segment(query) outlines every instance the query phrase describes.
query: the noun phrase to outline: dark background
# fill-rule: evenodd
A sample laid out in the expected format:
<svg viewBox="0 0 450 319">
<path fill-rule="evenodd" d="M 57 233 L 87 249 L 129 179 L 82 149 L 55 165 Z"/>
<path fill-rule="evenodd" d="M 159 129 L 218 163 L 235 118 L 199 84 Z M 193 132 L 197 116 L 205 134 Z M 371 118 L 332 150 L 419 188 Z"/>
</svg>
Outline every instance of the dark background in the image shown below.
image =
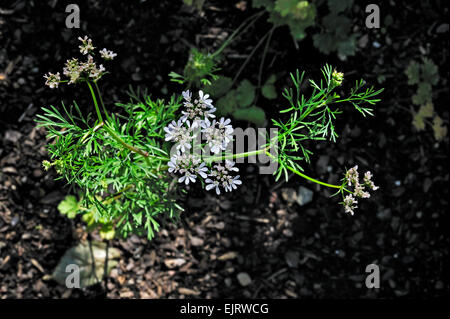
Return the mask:
<svg viewBox="0 0 450 319">
<path fill-rule="evenodd" d="M 287 183 L 275 182 L 272 176 L 258 175 L 255 165 L 240 166 L 243 185 L 239 191 L 219 197 L 192 188 L 183 205 L 186 209 L 178 224 L 166 226 L 153 241 L 133 236 L 126 240 L 113 240 L 112 245 L 122 250 L 122 260 L 112 272 L 106 289 L 96 286 L 81 290 L 71 290 L 42 278 L 53 270 L 62 254 L 84 237 L 83 222 L 67 220 L 55 208 L 68 191 L 62 182 L 54 182 L 55 174 L 42 172 L 41 161 L 47 159 L 45 133 L 32 122 L 40 107 L 76 100 L 85 109 L 91 108 L 85 87 L 73 87 L 51 90 L 44 86 L 43 74 L 61 70 L 65 60 L 77 54 L 78 36 L 88 35 L 99 48 L 105 47 L 118 53 L 101 85 L 106 105 L 128 100 L 125 92 L 129 85 L 145 87 L 155 97 L 166 97 L 184 88 L 168 81 L 169 71 L 182 72 L 192 45 L 212 51 L 248 17 L 255 12 L 247 1 L 206 1 L 201 13 L 176 1 L 76 1 L 81 10 L 82 27 L 78 30 L 65 28 L 65 8 L 69 1 L 50 1 L 0 0 L 0 122 L 0 298 L 122 297 L 127 298 L 238 298 L 431 298 L 448 294 L 448 137 L 437 143 L 430 128 L 418 133 L 412 125 L 411 99 L 416 87 L 408 85 L 404 71 L 410 61 L 426 56 L 439 66 L 440 82 L 432 88 L 435 111 L 448 123 L 448 6 L 446 1 L 378 2 L 383 19 L 389 13 L 393 22 L 384 31 L 364 28 L 366 2 L 359 2 L 353 7 L 354 31 L 366 37 L 355 56 L 341 62 L 334 54 L 327 56 L 319 53 L 309 36 L 296 48 L 286 26 L 276 30 L 266 59 L 265 76 L 275 73 L 280 79 L 277 83 L 279 93 L 288 83 L 288 73 L 298 68 L 317 76 L 319 68 L 328 62 L 345 73 L 348 86 L 361 77 L 373 85 L 386 88 L 372 118 L 364 119 L 355 111 L 348 111 L 336 122 L 340 138 L 336 144 L 324 142 L 314 146 L 313 164 L 306 169 L 309 175 L 331 182 L 338 180 L 346 167 L 358 164 L 362 171 L 371 170 L 380 189 L 372 199 L 362 203 L 353 217 L 345 214 L 335 198 L 328 199 L 329 192 L 296 176 Z M 247 55 L 271 26 L 263 18 L 225 51 L 221 74 L 233 76 Z M 297 189 L 301 184 L 314 191 L 314 201 L 304 206 L 286 201 L 282 194 L 289 188 Z M 380 289 L 370 290 L 365 287 L 365 266 L 371 263 L 379 264 L 382 278 Z M 256 81 L 261 55 L 259 50 L 241 77 Z M 278 117 L 278 108 L 285 102 L 280 99 L 262 106 L 269 117 Z M 244 271 L 253 279 L 249 286 L 241 286 L 236 276 Z M 184 259 L 184 266 L 170 268 L 168 261 L 174 258 Z M 385 77 L 383 84 L 377 81 L 381 75 Z"/>
</svg>

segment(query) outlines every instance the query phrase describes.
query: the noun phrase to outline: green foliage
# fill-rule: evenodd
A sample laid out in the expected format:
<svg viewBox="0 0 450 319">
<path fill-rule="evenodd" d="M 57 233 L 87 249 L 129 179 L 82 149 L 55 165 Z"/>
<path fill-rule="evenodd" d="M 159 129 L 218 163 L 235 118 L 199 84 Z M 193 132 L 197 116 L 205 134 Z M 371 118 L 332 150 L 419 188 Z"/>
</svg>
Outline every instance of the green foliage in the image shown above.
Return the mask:
<svg viewBox="0 0 450 319">
<path fill-rule="evenodd" d="M 408 84 L 411 85 L 418 84 L 420 81 L 420 74 L 421 64 L 420 64 L 415 61 L 411 61 L 407 68 L 406 67 L 405 74 L 407 75 L 408 79 Z"/>
<path fill-rule="evenodd" d="M 421 105 L 426 103 L 432 100 L 432 88 L 431 84 L 425 82 L 421 82 L 418 84 L 418 88 L 416 94 L 413 95 L 412 100 L 415 105 Z"/>
<path fill-rule="evenodd" d="M 355 54 L 358 34 L 351 34 L 352 22 L 349 12 L 354 0 L 331 0 L 319 2 L 292 0 L 252 0 L 253 6 L 257 8 L 263 8 L 270 13 L 269 21 L 276 26 L 287 25 L 290 29 L 292 35 L 295 40 L 302 40 L 307 34 L 308 28 L 317 24 L 321 27 L 319 32 L 312 31 L 311 36 L 313 37 L 314 45 L 322 52 L 326 54 L 337 52 L 340 58 L 342 59 Z M 328 9 L 328 13 L 322 17 L 317 17 L 317 11 L 322 12 L 325 5 Z"/>
<path fill-rule="evenodd" d="M 206 0 L 183 0 L 184 3 L 189 6 L 193 6 L 198 10 L 200 11 L 202 8 L 205 1 Z"/>
<path fill-rule="evenodd" d="M 210 85 L 213 80 L 217 79 L 218 76 L 215 73 L 220 70 L 217 67 L 217 56 L 207 53 L 202 52 L 196 48 L 192 48 L 190 54 L 188 61 L 185 67 L 183 75 L 178 74 L 174 72 L 169 73 L 170 78 L 171 76 L 171 81 L 186 85 L 188 87 L 200 87 L 206 85 Z"/>
<path fill-rule="evenodd" d="M 357 34 L 351 34 L 352 21 L 348 17 L 334 13 L 330 13 L 322 19 L 322 32 L 313 35 L 314 45 L 322 52 L 326 54 L 333 52 L 337 52 L 342 57 L 350 56 L 355 54 Z"/>
<path fill-rule="evenodd" d="M 353 0 L 328 0 L 327 2 L 329 9 L 330 13 L 331 12 L 339 13 L 344 11 L 347 9 L 351 8 L 352 4 L 353 4 Z"/>
<path fill-rule="evenodd" d="M 308 1 L 288 0 L 276 0 L 275 2 L 264 0 L 253 0 L 253 7 L 264 7 L 270 14 L 269 21 L 273 23 L 275 26 L 288 25 L 291 31 L 292 36 L 297 40 L 302 40 L 306 35 L 306 29 L 309 27 L 314 25 L 316 14 L 316 8 L 314 4 Z"/>
<path fill-rule="evenodd" d="M 211 96 L 217 97 L 225 95 L 232 87 L 233 83 L 232 79 L 228 77 L 224 76 L 219 76 L 218 78 L 209 85 L 205 87 Z"/>
<path fill-rule="evenodd" d="M 405 71 L 409 85 L 417 85 L 417 91 L 412 97 L 413 104 L 420 106 L 419 110 L 417 112 L 413 111 L 413 118 L 412 123 L 416 130 L 420 131 L 425 130 L 426 124 L 428 122 L 433 130 L 435 139 L 439 141 L 445 137 L 447 133 L 447 128 L 443 123 L 442 119 L 436 114 L 435 114 L 433 102 L 433 93 L 432 86 L 438 84 L 439 78 L 438 68 L 431 59 L 423 58 L 421 63 L 411 60 Z M 433 124 L 427 121 L 433 117 Z"/>
<path fill-rule="evenodd" d="M 343 112 L 337 105 L 343 103 L 350 104 L 364 116 L 373 114 L 371 106 L 381 101 L 375 97 L 384 90 L 376 90 L 372 87 L 366 87 L 366 83 L 362 80 L 356 82 L 355 86 L 346 98 L 340 97 L 335 91 L 335 86 L 334 74 L 341 74 L 334 71 L 331 66 L 326 65 L 322 70 L 323 78 L 318 84 L 313 80 L 308 80 L 313 93 L 308 97 L 300 92 L 305 74 L 298 71 L 291 75 L 294 88 L 285 89 L 283 95 L 290 105 L 279 113 L 289 113 L 289 119 L 285 121 L 271 119 L 273 123 L 278 129 L 278 135 L 273 141 L 268 141 L 268 145 L 278 145 L 276 159 L 279 164 L 276 174 L 277 181 L 283 175 L 288 179 L 288 170 L 299 172 L 303 171 L 300 161 L 305 161 L 309 164 L 312 153 L 306 146 L 307 141 L 329 140 L 335 142 L 338 135 L 335 129 L 334 122 L 337 116 Z"/>
<path fill-rule="evenodd" d="M 447 128 L 444 124 L 443 120 L 438 116 L 435 116 L 433 120 L 433 127 L 434 135 L 435 139 L 439 141 L 443 139 L 447 134 Z"/>
<path fill-rule="evenodd" d="M 275 75 L 271 75 L 267 80 L 263 86 L 262 85 L 261 91 L 262 95 L 266 98 L 270 100 L 277 98 L 276 88 L 275 88 L 274 84 L 276 80 L 276 76 Z"/>
<path fill-rule="evenodd" d="M 251 83 L 251 82 L 246 79 L 245 79 L 241 81 L 236 90 L 236 98 L 237 102 L 240 107 L 245 108 L 251 105 L 255 98 L 255 88 Z"/>
<path fill-rule="evenodd" d="M 130 233 L 146 233 L 149 239 L 153 238 L 155 232 L 165 220 L 176 219 L 181 208 L 176 202 L 174 193 L 171 187 L 172 178 L 162 170 L 167 162 L 168 145 L 164 144 L 164 127 L 175 118 L 175 113 L 180 105 L 180 99 L 173 97 L 170 101 L 152 100 L 145 92 L 130 90 L 130 103 L 116 104 L 122 108 L 122 114 L 113 114 L 101 124 L 97 121 L 92 124 L 91 116 L 84 117 L 76 103 L 68 109 L 62 104 L 62 112 L 55 107 L 43 108 L 44 113 L 37 116 L 39 126 L 45 127 L 48 133 L 47 138 L 52 142 L 47 145 L 52 161 L 60 163 L 59 179 L 64 179 L 69 183 L 77 186 L 81 199 L 78 203 L 74 197 L 67 197 L 59 206 L 60 212 L 72 218 L 77 214 L 83 214 L 83 219 L 88 225 L 88 229 L 99 228 L 103 237 L 111 237 L 114 228 L 121 236 L 126 236 Z"/>
<path fill-rule="evenodd" d="M 238 109 L 236 110 L 232 113 L 234 118 L 238 120 L 243 120 L 254 123 L 258 126 L 263 126 L 266 120 L 265 113 L 260 107 L 253 106 L 248 108 L 242 109 Z"/>
<path fill-rule="evenodd" d="M 71 195 L 67 195 L 63 201 L 61 201 L 57 208 L 62 215 L 66 215 L 68 218 L 73 219 L 78 213 L 80 209 L 79 204 L 75 196 Z"/>
<path fill-rule="evenodd" d="M 209 92 L 213 98 L 217 99 L 216 105 L 218 115 L 223 116 L 232 115 L 235 119 L 249 121 L 259 126 L 263 126 L 266 120 L 265 113 L 262 108 L 253 105 L 256 98 L 257 88 L 247 79 L 241 80 L 235 89 L 232 89 L 232 82 L 231 78 L 220 76 L 218 79 L 211 83 L 212 84 L 204 87 L 205 91 Z M 276 78 L 273 74 L 260 89 L 265 98 L 272 99 L 277 97 L 274 84 Z"/>
</svg>

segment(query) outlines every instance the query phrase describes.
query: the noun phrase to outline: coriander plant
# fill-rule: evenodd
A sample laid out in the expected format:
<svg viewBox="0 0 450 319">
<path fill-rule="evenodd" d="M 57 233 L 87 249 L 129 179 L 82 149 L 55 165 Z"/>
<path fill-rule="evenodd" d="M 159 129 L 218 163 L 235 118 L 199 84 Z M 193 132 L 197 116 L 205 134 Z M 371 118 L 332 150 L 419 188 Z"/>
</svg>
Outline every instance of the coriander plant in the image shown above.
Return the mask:
<svg viewBox="0 0 450 319">
<path fill-rule="evenodd" d="M 377 190 L 368 171 L 361 182 L 356 166 L 348 170 L 339 185 L 328 184 L 310 177 L 304 173 L 302 162 L 309 163 L 312 152 L 306 148 L 306 141 L 336 140 L 335 119 L 342 111 L 341 105 L 351 105 L 364 115 L 373 115 L 370 106 L 380 101 L 376 97 L 381 91 L 367 86 L 363 80 L 358 81 L 347 97 L 341 97 L 335 91 L 343 83 L 343 75 L 327 65 L 322 70 L 324 79 L 318 83 L 310 79 L 309 84 L 312 91 L 308 98 L 301 90 L 304 74 L 298 71 L 291 76 L 294 87 L 283 92 L 289 106 L 280 113 L 286 113 L 287 119 L 271 119 L 277 134 L 265 136 L 265 141 L 260 148 L 243 152 L 232 152 L 233 144 L 243 140 L 233 127 L 230 119 L 216 117 L 214 103 L 207 92 L 185 90 L 181 95 L 175 94 L 167 101 L 152 98 L 145 93 L 130 91 L 131 100 L 127 103 L 118 103 L 119 112 L 113 113 L 104 103 L 98 83 L 108 71 L 95 58 L 97 52 L 102 60 L 109 61 L 116 57 L 115 52 L 105 49 L 96 52 L 91 39 L 81 37 L 80 53 L 87 57 L 84 61 L 74 58 L 67 61 L 62 73 L 68 79 L 61 79 L 60 73 L 49 73 L 45 75 L 46 85 L 53 89 L 62 84 L 85 85 L 90 92 L 95 113 L 84 113 L 75 101 L 69 108 L 62 103 L 61 108 L 43 107 L 43 114 L 38 115 L 37 123 L 48 131 L 50 160 L 42 163 L 46 170 L 54 167 L 57 173 L 79 193 L 79 201 L 74 197 L 68 197 L 58 206 L 61 212 L 72 218 L 81 214 L 89 229 L 99 228 L 104 238 L 111 238 L 117 235 L 126 236 L 131 233 L 144 234 L 151 240 L 164 222 L 177 220 L 183 208 L 178 202 L 190 184 L 199 183 L 205 190 L 214 192 L 218 195 L 236 190 L 242 183 L 234 160 L 263 154 L 276 164 L 274 172 L 277 180 L 283 175 L 288 179 L 288 171 L 320 185 L 337 189 L 336 195 L 341 194 L 345 211 L 353 215 L 358 199 L 370 197 L 368 190 Z"/>
</svg>

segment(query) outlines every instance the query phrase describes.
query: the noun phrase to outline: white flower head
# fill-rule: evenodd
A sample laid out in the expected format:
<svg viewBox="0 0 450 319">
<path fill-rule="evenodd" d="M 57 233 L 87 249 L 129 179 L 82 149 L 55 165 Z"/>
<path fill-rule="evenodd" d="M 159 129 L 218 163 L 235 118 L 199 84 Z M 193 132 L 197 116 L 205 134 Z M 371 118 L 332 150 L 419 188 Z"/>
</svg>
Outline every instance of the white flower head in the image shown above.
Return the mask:
<svg viewBox="0 0 450 319">
<path fill-rule="evenodd" d="M 56 88 L 58 88 L 60 80 L 60 73 L 58 72 L 55 74 L 49 72 L 49 73 L 44 75 L 44 77 L 46 80 L 45 85 L 49 86 L 51 89 Z"/>
<path fill-rule="evenodd" d="M 344 198 L 344 204 L 345 212 L 350 214 L 353 215 L 354 215 L 354 209 L 358 208 L 357 207 L 356 204 L 358 203 L 352 194 L 348 195 Z"/>
<path fill-rule="evenodd" d="M 80 76 L 83 69 L 82 65 L 79 63 L 78 59 L 74 58 L 70 60 L 67 60 L 64 68 L 63 69 L 63 74 L 71 79 L 67 82 L 70 84 L 76 83 Z"/>
<path fill-rule="evenodd" d="M 198 133 L 197 129 L 199 124 L 195 120 L 191 125 L 190 121 L 182 121 L 181 118 L 178 122 L 172 121 L 167 127 L 163 128 L 166 133 L 165 138 L 166 141 L 172 141 L 177 143 L 176 148 L 184 152 L 192 147 L 192 142 L 196 137 Z"/>
<path fill-rule="evenodd" d="M 218 121 L 214 120 L 211 122 L 207 118 L 201 123 L 202 131 L 207 142 L 210 148 L 212 153 L 217 154 L 226 149 L 229 143 L 232 139 L 233 127 L 229 123 L 231 122 L 230 118 L 225 120 L 223 117 Z"/>
<path fill-rule="evenodd" d="M 213 107 L 211 99 L 208 99 L 209 95 L 204 93 L 200 89 L 199 94 L 199 99 L 192 100 L 192 94 L 189 90 L 181 92 L 185 101 L 183 104 L 185 108 L 182 112 L 183 115 L 181 120 L 185 121 L 189 119 L 197 121 L 202 120 L 209 117 L 211 118 L 215 118 L 214 112 L 217 110 Z"/>
<path fill-rule="evenodd" d="M 104 60 L 113 60 L 117 55 L 117 54 L 110 50 L 108 50 L 105 48 L 99 51 L 99 52 L 101 56 Z"/>
<path fill-rule="evenodd" d="M 200 90 L 199 93 L 199 103 L 203 104 L 210 107 L 213 107 L 212 103 L 212 99 L 207 99 L 209 98 L 209 94 L 204 94 L 202 90 Z"/>
<path fill-rule="evenodd" d="M 375 186 L 374 182 L 372 180 L 372 176 L 373 176 L 371 172 L 369 171 L 367 171 L 364 175 L 364 184 L 372 190 L 374 191 L 380 188 L 377 186 Z"/>
<path fill-rule="evenodd" d="M 183 91 L 182 94 L 183 98 L 187 101 L 185 102 L 191 102 L 192 94 L 189 90 L 185 90 L 187 91 Z"/>
<path fill-rule="evenodd" d="M 237 188 L 237 185 L 241 185 L 242 182 L 239 175 L 233 176 L 230 173 L 233 171 L 239 171 L 238 168 L 234 167 L 234 162 L 226 160 L 225 165 L 217 164 L 213 166 L 209 175 L 209 178 L 205 180 L 206 185 L 205 188 L 207 190 L 215 189 L 217 195 L 220 195 L 222 187 L 226 192 L 232 191 Z"/>
<path fill-rule="evenodd" d="M 357 165 L 353 167 L 346 172 L 346 176 L 348 183 L 349 186 L 353 185 L 352 184 L 356 186 L 359 182 L 359 176 L 358 169 L 358 165 Z"/>
<path fill-rule="evenodd" d="M 172 156 L 168 164 L 168 171 L 171 173 L 178 173 L 182 175 L 178 180 L 179 184 L 184 182 L 187 186 L 190 182 L 194 184 L 198 176 L 203 178 L 207 178 L 208 170 L 205 163 L 201 162 L 200 157 L 190 154 L 182 153 L 178 152 Z"/>
<path fill-rule="evenodd" d="M 79 37 L 78 40 L 79 40 L 83 43 L 78 47 L 80 48 L 80 52 L 84 55 L 86 55 L 92 52 L 95 48 L 92 43 L 92 40 L 90 39 L 86 36 L 84 36 L 84 38 Z"/>
</svg>

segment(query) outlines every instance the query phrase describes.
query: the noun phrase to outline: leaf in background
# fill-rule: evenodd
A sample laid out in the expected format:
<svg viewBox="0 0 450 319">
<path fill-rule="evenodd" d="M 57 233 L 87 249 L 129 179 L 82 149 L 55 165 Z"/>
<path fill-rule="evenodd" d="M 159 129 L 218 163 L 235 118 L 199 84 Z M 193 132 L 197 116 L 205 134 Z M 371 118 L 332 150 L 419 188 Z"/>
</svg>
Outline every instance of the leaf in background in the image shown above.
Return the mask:
<svg viewBox="0 0 450 319">
<path fill-rule="evenodd" d="M 271 74 L 273 75 L 270 75 L 268 79 L 266 80 L 265 84 L 274 84 L 276 82 L 276 78 L 275 74 Z"/>
<path fill-rule="evenodd" d="M 438 67 L 434 64 L 432 60 L 425 58 L 424 57 L 421 70 L 422 72 L 422 80 L 432 85 L 436 85 L 439 79 L 438 71 Z"/>
<path fill-rule="evenodd" d="M 423 116 L 422 116 L 418 113 L 414 113 L 413 118 L 413 119 L 412 123 L 415 128 L 419 131 L 421 131 L 425 129 L 425 124 Z"/>
<path fill-rule="evenodd" d="M 117 260 L 120 256 L 120 249 L 109 247 L 107 248 L 106 243 L 100 242 L 88 242 L 86 243 L 82 243 L 67 250 L 59 262 L 51 276 L 55 280 L 60 284 L 65 285 L 67 276 L 72 273 L 66 271 L 66 267 L 69 265 L 74 264 L 78 266 L 80 271 L 80 287 L 83 288 L 100 282 L 104 276 L 108 275 L 111 269 L 116 266 L 118 262 Z M 106 275 L 105 272 L 105 262 L 107 259 L 107 264 Z"/>
<path fill-rule="evenodd" d="M 276 80 L 276 77 L 273 73 L 267 80 L 261 89 L 261 91 L 264 97 L 265 97 L 268 99 L 275 99 L 277 96 L 276 89 L 274 85 L 274 84 Z"/>
<path fill-rule="evenodd" d="M 255 88 L 248 79 L 244 79 L 239 85 L 237 88 L 236 93 L 236 100 L 239 106 L 242 107 L 249 107 L 254 100 L 255 96 Z"/>
<path fill-rule="evenodd" d="M 113 225 L 111 224 L 103 224 L 100 229 L 99 232 L 100 237 L 105 240 L 112 240 L 115 236 L 115 230 Z"/>
<path fill-rule="evenodd" d="M 429 118 L 433 116 L 434 108 L 433 103 L 429 101 L 425 104 L 421 106 L 418 112 L 423 118 Z"/>
<path fill-rule="evenodd" d="M 417 105 L 421 105 L 426 103 L 432 100 L 432 89 L 431 84 L 430 84 L 426 82 L 422 82 L 420 83 L 419 83 L 417 92 L 412 98 L 413 103 Z"/>
<path fill-rule="evenodd" d="M 331 35 L 327 33 L 319 33 L 313 35 L 313 42 L 315 47 L 319 49 L 322 53 L 327 54 L 331 53 L 330 52 L 335 50 L 335 44 Z"/>
<path fill-rule="evenodd" d="M 419 131 L 421 131 L 425 129 L 425 121 L 423 121 L 427 118 L 431 118 L 433 116 L 434 108 L 433 103 L 429 101 L 421 106 L 418 112 L 414 113 L 412 125 Z"/>
<path fill-rule="evenodd" d="M 71 195 L 68 195 L 60 202 L 57 208 L 61 214 L 66 215 L 67 215 L 68 218 L 73 219 L 77 214 L 79 210 L 80 209 L 79 204 L 75 196 Z"/>
<path fill-rule="evenodd" d="M 216 98 L 220 97 L 224 95 L 231 89 L 232 83 L 232 79 L 228 77 L 222 76 L 220 76 L 217 80 L 213 81 L 212 84 L 205 87 L 204 91 L 209 94 L 213 97 Z"/>
<path fill-rule="evenodd" d="M 192 6 L 196 7 L 198 11 L 201 11 L 202 8 L 205 1 L 206 0 L 183 0 L 185 4 L 189 5 L 187 6 Z"/>
<path fill-rule="evenodd" d="M 353 2 L 353 0 L 328 0 L 328 6 L 330 11 L 333 12 L 338 13 L 343 11 L 352 6 Z"/>
<path fill-rule="evenodd" d="M 258 8 L 263 7 L 268 11 L 269 11 L 273 10 L 274 4 L 275 3 L 271 0 L 253 0 L 252 3 L 252 5 L 254 8 Z"/>
<path fill-rule="evenodd" d="M 268 99 L 275 99 L 277 96 L 276 89 L 274 85 L 270 84 L 267 84 L 263 86 L 261 90 L 264 97 L 265 97 Z"/>
<path fill-rule="evenodd" d="M 232 113 L 237 107 L 236 94 L 236 90 L 231 90 L 224 96 L 219 99 L 216 104 L 218 116 L 224 116 Z"/>
<path fill-rule="evenodd" d="M 185 81 L 183 76 L 179 74 L 172 71 L 172 72 L 169 73 L 169 77 L 171 78 L 170 81 L 175 82 L 180 84 L 184 84 Z"/>
<path fill-rule="evenodd" d="M 439 116 L 435 116 L 433 122 L 433 126 L 434 136 L 437 141 L 441 141 L 447 134 L 447 128 L 444 124 L 443 126 L 443 121 Z"/>
<path fill-rule="evenodd" d="M 357 35 L 355 34 L 350 35 L 346 40 L 340 41 L 337 44 L 337 50 L 339 55 L 343 57 L 351 56 L 355 55 L 357 41 L 356 40 Z"/>
<path fill-rule="evenodd" d="M 420 66 L 417 62 L 413 61 L 411 61 L 405 71 L 406 76 L 407 74 L 408 79 L 408 83 L 409 85 L 418 84 L 420 81 Z"/>
<path fill-rule="evenodd" d="M 252 106 L 252 107 L 244 109 L 238 109 L 233 112 L 233 117 L 238 120 L 243 120 L 251 122 L 257 125 L 258 126 L 263 126 L 266 120 L 265 113 L 261 108 L 254 106 Z"/>
</svg>

